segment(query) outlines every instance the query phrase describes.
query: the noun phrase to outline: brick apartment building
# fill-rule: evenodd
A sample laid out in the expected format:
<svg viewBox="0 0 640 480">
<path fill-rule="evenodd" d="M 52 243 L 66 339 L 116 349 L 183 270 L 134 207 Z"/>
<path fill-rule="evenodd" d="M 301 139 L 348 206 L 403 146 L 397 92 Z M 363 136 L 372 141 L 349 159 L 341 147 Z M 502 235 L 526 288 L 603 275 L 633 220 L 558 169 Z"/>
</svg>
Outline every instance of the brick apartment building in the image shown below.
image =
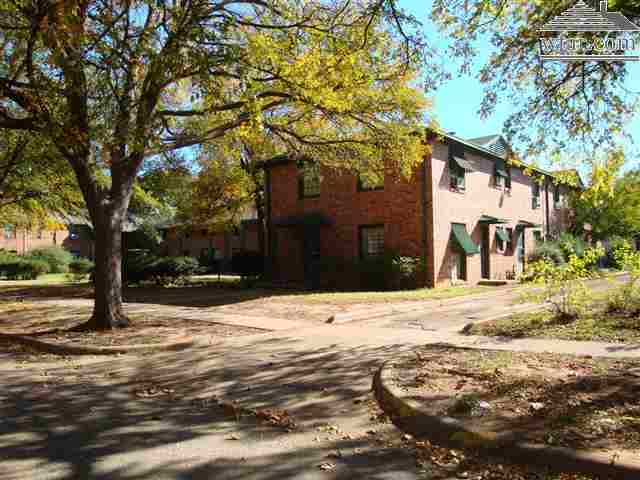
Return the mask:
<svg viewBox="0 0 640 480">
<path fill-rule="evenodd" d="M 84 225 L 71 224 L 66 226 L 61 226 L 45 229 L 38 229 L 16 228 L 10 225 L 4 225 L 2 228 L 2 233 L 0 237 L 0 249 L 13 251 L 21 255 L 33 250 L 54 246 L 60 246 L 71 252 L 74 256 L 90 258 L 93 258 L 93 242 L 83 234 Z"/>
<path fill-rule="evenodd" d="M 422 259 L 426 274 L 421 283 L 427 286 L 438 286 L 461 282 L 474 284 L 484 279 L 511 279 L 523 270 L 526 256 L 533 248 L 537 240 L 556 236 L 567 226 L 570 214 L 567 199 L 568 187 L 556 184 L 551 173 L 536 169 L 527 176 L 522 167 L 510 166 L 507 161 L 508 146 L 500 135 L 464 140 L 448 134 L 440 135 L 431 139 L 432 149 L 409 181 L 390 169 L 385 172 L 383 184 L 369 186 L 354 174 L 324 169 L 320 172 L 308 165 L 282 156 L 265 163 L 267 203 L 267 240 L 273 279 L 285 283 L 304 283 L 311 289 L 321 285 L 320 263 L 327 257 L 349 261 L 379 255 L 386 250 Z"/>
<path fill-rule="evenodd" d="M 258 229 L 258 222 L 254 219 L 246 219 L 241 221 L 239 227 L 218 232 L 212 231 L 206 228 L 198 228 L 176 225 L 163 228 L 164 234 L 164 239 L 161 246 L 162 253 L 171 256 L 190 256 L 198 258 L 203 255 L 209 255 L 211 250 L 215 259 L 230 262 L 235 252 L 243 250 L 259 252 Z"/>
</svg>

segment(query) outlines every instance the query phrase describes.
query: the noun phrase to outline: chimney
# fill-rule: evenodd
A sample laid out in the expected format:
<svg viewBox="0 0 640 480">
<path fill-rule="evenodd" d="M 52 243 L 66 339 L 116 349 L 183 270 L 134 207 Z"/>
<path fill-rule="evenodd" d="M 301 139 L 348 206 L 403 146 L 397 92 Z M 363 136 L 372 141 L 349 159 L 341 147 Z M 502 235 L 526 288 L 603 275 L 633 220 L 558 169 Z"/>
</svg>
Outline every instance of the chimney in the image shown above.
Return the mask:
<svg viewBox="0 0 640 480">
<path fill-rule="evenodd" d="M 608 0 L 603 0 L 605 1 L 600 1 L 600 12 L 603 13 L 607 13 L 608 9 Z"/>
</svg>

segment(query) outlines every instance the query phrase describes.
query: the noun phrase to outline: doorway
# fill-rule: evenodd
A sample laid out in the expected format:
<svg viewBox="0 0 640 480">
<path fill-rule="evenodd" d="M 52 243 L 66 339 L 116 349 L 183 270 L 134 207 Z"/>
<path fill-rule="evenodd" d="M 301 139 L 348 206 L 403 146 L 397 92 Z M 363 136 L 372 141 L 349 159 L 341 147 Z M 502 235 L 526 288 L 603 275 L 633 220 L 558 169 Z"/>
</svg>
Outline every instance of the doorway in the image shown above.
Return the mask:
<svg viewBox="0 0 640 480">
<path fill-rule="evenodd" d="M 303 255 L 304 277 L 304 282 L 306 290 L 317 290 L 320 286 L 320 225 L 304 226 L 303 241 Z"/>
<path fill-rule="evenodd" d="M 524 237 L 525 230 L 522 228 L 517 228 L 516 231 L 516 273 L 519 275 L 524 272 L 525 260 L 525 235 Z"/>
<path fill-rule="evenodd" d="M 479 228 L 481 228 L 481 277 L 484 279 L 490 279 L 491 272 L 490 271 L 490 230 L 489 225 L 483 225 Z"/>
</svg>

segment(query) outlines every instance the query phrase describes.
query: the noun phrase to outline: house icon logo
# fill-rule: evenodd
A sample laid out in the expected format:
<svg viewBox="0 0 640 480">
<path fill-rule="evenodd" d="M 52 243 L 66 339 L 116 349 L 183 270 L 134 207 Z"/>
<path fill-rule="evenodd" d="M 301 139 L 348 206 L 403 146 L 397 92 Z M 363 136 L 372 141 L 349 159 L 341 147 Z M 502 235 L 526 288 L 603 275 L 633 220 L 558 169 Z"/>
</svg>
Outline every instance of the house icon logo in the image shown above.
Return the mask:
<svg viewBox="0 0 640 480">
<path fill-rule="evenodd" d="M 640 28 L 619 12 L 608 12 L 608 1 L 601 1 L 599 10 L 594 9 L 580 0 L 571 8 L 544 25 L 539 31 L 544 32 L 640 32 Z"/>
<path fill-rule="evenodd" d="M 601 1 L 598 9 L 589 6 L 583 0 L 579 0 L 574 6 L 549 21 L 538 30 L 541 34 L 540 43 L 540 58 L 544 60 L 565 61 L 639 61 L 640 39 L 638 35 L 640 28 L 621 13 L 608 11 L 608 1 Z"/>
</svg>

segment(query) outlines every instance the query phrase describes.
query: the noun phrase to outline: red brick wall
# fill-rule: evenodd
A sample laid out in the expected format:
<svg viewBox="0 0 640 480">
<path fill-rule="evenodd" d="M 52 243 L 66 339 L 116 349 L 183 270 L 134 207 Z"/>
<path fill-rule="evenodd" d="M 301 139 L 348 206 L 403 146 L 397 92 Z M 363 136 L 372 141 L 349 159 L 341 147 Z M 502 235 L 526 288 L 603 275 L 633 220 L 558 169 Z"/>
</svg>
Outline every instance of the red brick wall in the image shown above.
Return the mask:
<svg viewBox="0 0 640 480">
<path fill-rule="evenodd" d="M 69 233 L 67 229 L 52 230 L 32 231 L 25 229 L 20 229 L 14 230 L 11 238 L 6 238 L 4 229 L 0 229 L 0 249 L 13 250 L 19 254 L 23 254 L 33 250 L 57 245 L 62 246 L 68 249 L 66 243 L 69 238 Z"/>
<path fill-rule="evenodd" d="M 326 169 L 322 170 L 321 195 L 316 198 L 298 199 L 298 167 L 292 163 L 272 167 L 270 184 L 271 214 L 272 220 L 319 211 L 331 220 L 333 225 L 321 227 L 320 244 L 321 257 L 355 261 L 359 255 L 359 226 L 382 224 L 385 229 L 385 247 L 402 255 L 419 257 L 421 253 L 421 232 L 422 212 L 420 206 L 420 182 L 414 178 L 408 181 L 392 171 L 386 171 L 384 190 L 357 191 L 357 176 L 350 173 Z M 299 282 L 302 278 L 302 236 L 295 227 L 279 227 L 272 230 L 275 237 L 274 266 L 274 280 L 284 282 Z"/>
<path fill-rule="evenodd" d="M 247 223 L 245 228 L 245 232 L 243 236 L 238 232 L 228 232 L 212 233 L 206 230 L 200 229 L 194 229 L 187 232 L 177 228 L 172 228 L 167 231 L 166 236 L 161 246 L 161 251 L 165 254 L 171 256 L 179 256 L 186 255 L 198 258 L 204 249 L 214 248 L 221 253 L 223 258 L 230 259 L 234 251 L 243 249 L 254 251 L 259 251 L 258 240 L 258 227 L 257 223 Z"/>
</svg>

